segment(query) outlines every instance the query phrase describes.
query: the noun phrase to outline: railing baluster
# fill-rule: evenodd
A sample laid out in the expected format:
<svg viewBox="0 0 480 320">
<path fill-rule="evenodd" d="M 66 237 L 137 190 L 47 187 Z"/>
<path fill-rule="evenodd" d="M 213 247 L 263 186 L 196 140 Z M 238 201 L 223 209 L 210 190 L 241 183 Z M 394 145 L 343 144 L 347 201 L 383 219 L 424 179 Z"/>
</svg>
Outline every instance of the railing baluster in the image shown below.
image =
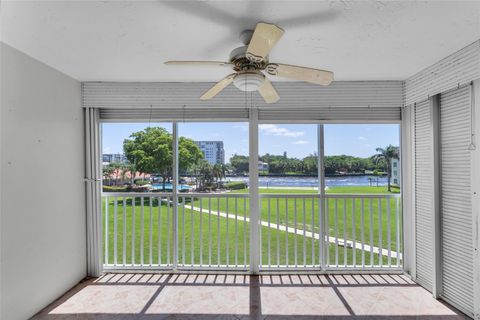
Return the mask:
<svg viewBox="0 0 480 320">
<path fill-rule="evenodd" d="M 347 205 L 346 198 L 343 198 L 343 225 L 344 237 L 343 241 L 344 245 L 344 265 L 346 268 L 347 264 L 347 226 L 346 209 Z"/>
<path fill-rule="evenodd" d="M 244 240 L 244 266 L 246 269 L 247 263 L 247 198 L 243 198 L 244 209 L 243 210 L 243 222 Z"/>
<path fill-rule="evenodd" d="M 199 242 L 199 263 L 201 267 L 203 264 L 203 219 L 203 208 L 202 203 L 203 205 L 203 200 L 200 196 L 199 201 L 199 210 L 200 208 L 199 217 Z"/>
<path fill-rule="evenodd" d="M 219 268 L 221 264 L 220 247 L 220 198 L 217 198 L 217 265 Z"/>
<path fill-rule="evenodd" d="M 171 265 L 170 256 L 171 248 L 170 244 L 171 234 L 170 215 L 172 210 L 172 205 L 173 199 L 170 195 L 166 197 L 167 201 L 167 246 L 166 250 L 167 254 L 167 265 Z"/>
<path fill-rule="evenodd" d="M 144 196 L 141 196 L 141 232 L 140 251 L 140 262 L 143 267 L 144 263 Z"/>
<path fill-rule="evenodd" d="M 390 224 L 391 220 L 390 215 L 391 215 L 390 208 L 391 207 L 390 202 L 390 198 L 388 198 L 386 199 L 387 205 L 387 238 L 388 244 L 387 242 L 388 250 L 388 257 L 387 259 L 388 267 L 391 267 L 391 228 Z"/>
<path fill-rule="evenodd" d="M 303 266 L 306 267 L 306 221 L 305 223 L 306 215 L 306 211 L 305 204 L 306 206 L 305 198 L 302 199 L 303 203 L 303 207 L 302 205 L 303 211 L 303 250 Z M 313 231 L 312 234 L 313 236 Z"/>
<path fill-rule="evenodd" d="M 123 239 L 122 243 L 123 259 L 123 266 L 127 265 L 126 264 L 126 236 L 127 238 L 126 229 L 127 231 L 126 226 L 127 225 L 126 218 L 126 198 L 124 195 L 123 200 Z"/>
<path fill-rule="evenodd" d="M 162 217 L 161 213 L 162 201 L 162 197 L 160 196 L 156 199 L 158 199 L 158 262 L 160 266 L 162 263 L 162 220 L 161 222 Z"/>
<path fill-rule="evenodd" d="M 280 223 L 279 210 L 279 199 L 280 198 L 276 197 L 276 219 L 277 231 L 276 238 L 277 256 L 277 267 L 280 267 L 280 232 L 279 227 Z"/>
<path fill-rule="evenodd" d="M 288 226 L 288 198 L 285 198 L 286 207 L 285 211 L 286 219 L 285 223 L 286 225 L 286 242 L 285 240 L 286 245 L 285 256 L 286 262 L 286 266 L 289 266 L 289 257 L 288 237 L 288 231 L 289 233 Z"/>
<path fill-rule="evenodd" d="M 372 198 L 370 198 L 369 201 L 370 222 L 370 265 L 372 266 L 376 265 L 374 263 L 374 255 L 373 251 L 374 243 L 373 238 L 374 240 L 373 223 L 373 209 Z"/>
<path fill-rule="evenodd" d="M 109 208 L 108 204 L 109 198 L 107 197 L 105 197 L 105 237 L 104 244 L 105 248 L 104 249 L 105 251 L 104 264 L 108 264 L 109 260 L 108 258 L 109 252 L 109 248 L 108 248 L 110 244 L 108 243 L 110 242 L 108 222 L 109 218 Z"/>
<path fill-rule="evenodd" d="M 361 238 L 362 262 L 362 266 L 364 269 L 365 265 L 365 253 L 364 249 L 365 243 L 364 230 L 364 198 L 361 198 Z"/>
<path fill-rule="evenodd" d="M 149 197 L 149 219 L 150 217 L 149 226 L 149 265 L 151 266 L 153 262 L 153 247 L 152 243 L 153 239 L 153 229 L 152 231 L 153 221 L 152 202 L 152 197 Z"/>
<path fill-rule="evenodd" d="M 211 197 L 209 197 L 208 200 L 208 243 L 209 241 L 208 248 L 208 263 L 209 267 L 211 267 L 212 261 L 212 241 L 211 222 Z"/>
<path fill-rule="evenodd" d="M 190 241 L 191 245 L 191 266 L 193 266 L 195 262 L 194 259 L 194 224 L 195 226 L 194 219 L 194 213 L 193 215 L 194 209 L 194 197 L 192 196 L 190 197 L 191 201 L 191 212 L 190 216 L 191 224 L 190 228 L 191 230 L 191 237 Z"/>
<path fill-rule="evenodd" d="M 270 207 L 271 209 L 270 200 L 271 202 L 270 198 L 267 198 L 267 202 L 268 210 L 267 212 L 268 216 L 267 220 L 268 226 L 268 257 L 267 255 L 268 261 L 268 266 L 270 269 L 271 265 L 271 230 L 270 232 L 271 224 L 271 216 Z"/>
<path fill-rule="evenodd" d="M 186 253 L 185 254 L 186 248 L 186 243 L 185 224 L 185 214 L 186 198 L 184 195 L 182 198 L 182 264 L 184 267 L 186 263 L 185 259 Z"/>
<path fill-rule="evenodd" d="M 314 211 L 315 201 L 315 197 L 312 197 L 311 200 L 311 231 L 312 235 L 311 240 L 311 265 L 314 266 L 315 266 L 315 251 L 314 238 L 315 228 Z M 320 230 L 321 226 L 320 225 L 319 231 L 319 235 L 321 234 Z M 320 237 L 319 238 L 319 242 L 321 242 Z M 319 264 L 320 266 L 320 262 L 319 260 Z"/>
<path fill-rule="evenodd" d="M 378 253 L 379 260 L 379 266 L 381 267 L 383 266 L 382 245 L 382 211 L 381 198 L 378 198 L 378 213 L 379 231 L 379 243 L 378 248 L 379 254 Z"/>
<path fill-rule="evenodd" d="M 235 199 L 235 267 L 238 267 L 238 206 L 237 202 L 238 198 L 236 196 Z"/>
<path fill-rule="evenodd" d="M 320 239 L 318 240 L 322 243 L 319 245 L 324 245 L 323 241 L 324 242 L 326 243 L 325 248 L 326 252 L 324 256 L 326 257 L 326 261 L 325 264 L 326 266 L 330 266 L 330 236 L 329 215 L 329 211 L 330 207 L 329 200 L 330 200 L 326 195 L 325 197 L 325 231 L 326 239 Z M 319 257 L 320 260 L 323 257 Z"/>
<path fill-rule="evenodd" d="M 352 198 L 352 243 L 352 249 L 353 263 L 353 267 L 356 267 L 356 227 L 355 214 L 356 216 L 355 207 L 355 198 Z"/>
<path fill-rule="evenodd" d="M 114 199 L 114 265 L 116 266 L 118 262 L 117 256 L 118 242 L 118 197 L 115 196 Z"/>
<path fill-rule="evenodd" d="M 131 261 L 132 267 L 135 263 L 135 227 L 136 223 L 135 218 L 136 200 L 136 198 L 134 197 L 132 197 L 132 237 L 131 256 Z"/>
<path fill-rule="evenodd" d="M 400 198 L 396 198 L 395 214 L 396 216 L 396 253 L 397 251 L 396 260 L 396 266 L 399 267 L 400 267 L 400 227 L 399 210 L 400 204 Z"/>
<path fill-rule="evenodd" d="M 259 225 L 259 265 L 262 266 L 263 264 L 263 257 L 262 238 L 262 225 Z M 261 220 L 262 206 L 262 198 L 259 198 L 259 216 Z M 251 222 L 254 223 L 256 222 Z M 258 223 L 257 221 L 256 223 Z"/>
<path fill-rule="evenodd" d="M 294 208 L 293 206 L 294 214 L 294 234 L 293 232 L 294 238 L 294 264 L 296 269 L 298 265 L 297 254 L 297 198 L 294 198 Z"/>
<path fill-rule="evenodd" d="M 227 198 L 225 198 L 226 204 L 226 265 L 228 268 L 229 264 L 229 199 Z"/>
<path fill-rule="evenodd" d="M 334 209 L 335 221 L 334 227 L 335 235 L 335 264 L 338 269 L 339 263 L 339 257 L 338 238 L 338 200 L 339 199 L 335 198 L 335 205 Z"/>
</svg>

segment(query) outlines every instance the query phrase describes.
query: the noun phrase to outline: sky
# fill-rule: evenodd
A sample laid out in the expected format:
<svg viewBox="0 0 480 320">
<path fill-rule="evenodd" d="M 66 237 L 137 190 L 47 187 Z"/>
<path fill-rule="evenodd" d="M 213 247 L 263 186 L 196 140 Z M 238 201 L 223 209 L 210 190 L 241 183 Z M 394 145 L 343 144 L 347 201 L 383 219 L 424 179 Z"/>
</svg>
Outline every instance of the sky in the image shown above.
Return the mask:
<svg viewBox="0 0 480 320">
<path fill-rule="evenodd" d="M 376 153 L 375 148 L 380 147 L 385 147 L 390 144 L 399 146 L 399 124 L 364 124 L 360 125 L 348 124 L 325 124 L 324 144 L 325 155 L 339 155 L 343 154 L 361 157 L 368 157 Z M 261 124 L 259 128 L 259 152 L 261 156 L 266 153 L 282 155 L 286 150 L 288 157 L 302 158 L 317 152 L 317 125 L 311 124 Z M 196 140 L 223 141 L 226 161 L 234 154 L 248 155 L 248 123 L 179 123 L 179 135 Z M 102 143 L 103 153 L 123 153 L 123 140 L 129 137 L 132 132 L 140 131 L 149 126 L 161 126 L 172 132 L 172 125 L 168 123 L 104 123 L 102 129 L 103 138 Z"/>
</svg>

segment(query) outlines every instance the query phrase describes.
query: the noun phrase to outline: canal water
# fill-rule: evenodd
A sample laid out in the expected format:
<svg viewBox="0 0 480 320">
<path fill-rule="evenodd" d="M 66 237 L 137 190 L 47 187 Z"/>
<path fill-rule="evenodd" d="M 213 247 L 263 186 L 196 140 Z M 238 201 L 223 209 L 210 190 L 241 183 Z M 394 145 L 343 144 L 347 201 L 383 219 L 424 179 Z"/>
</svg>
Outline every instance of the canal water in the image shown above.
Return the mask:
<svg viewBox="0 0 480 320">
<path fill-rule="evenodd" d="M 315 177 L 259 177 L 259 187 L 311 187 L 313 188 L 318 186 L 318 179 Z M 349 186 L 377 186 L 377 176 L 370 176 L 367 175 L 363 176 L 351 176 L 329 177 L 324 178 L 326 187 Z M 248 183 L 248 177 L 227 177 L 226 181 L 240 181 Z M 378 186 L 387 186 L 387 176 L 383 176 L 378 178 Z"/>
</svg>

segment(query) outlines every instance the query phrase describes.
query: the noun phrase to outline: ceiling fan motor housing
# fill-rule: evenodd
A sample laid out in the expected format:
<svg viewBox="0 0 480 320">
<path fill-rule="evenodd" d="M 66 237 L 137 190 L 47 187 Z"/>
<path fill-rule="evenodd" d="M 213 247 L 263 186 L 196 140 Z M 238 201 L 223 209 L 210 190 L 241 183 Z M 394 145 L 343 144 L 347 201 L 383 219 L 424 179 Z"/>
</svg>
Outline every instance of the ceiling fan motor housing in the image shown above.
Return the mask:
<svg viewBox="0 0 480 320">
<path fill-rule="evenodd" d="M 234 66 L 234 70 L 238 71 L 251 69 L 262 70 L 267 66 L 268 62 L 268 57 L 260 61 L 253 61 L 247 58 L 247 51 L 248 45 L 244 46 L 238 47 L 231 51 L 230 56 L 230 61 Z"/>
</svg>

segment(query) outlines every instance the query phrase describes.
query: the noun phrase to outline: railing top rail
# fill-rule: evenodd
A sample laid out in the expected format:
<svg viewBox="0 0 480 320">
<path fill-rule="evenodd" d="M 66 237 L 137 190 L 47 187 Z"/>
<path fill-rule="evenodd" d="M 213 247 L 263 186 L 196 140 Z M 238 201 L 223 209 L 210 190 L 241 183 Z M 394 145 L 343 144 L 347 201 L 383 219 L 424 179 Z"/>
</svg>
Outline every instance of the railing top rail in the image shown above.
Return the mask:
<svg viewBox="0 0 480 320">
<path fill-rule="evenodd" d="M 259 196 L 261 198 L 307 198 L 318 197 L 321 195 L 317 193 L 309 193 L 311 194 L 305 193 L 280 194 L 268 193 L 264 194 L 260 193 Z"/>
<path fill-rule="evenodd" d="M 210 198 L 208 197 L 215 198 L 248 198 L 250 194 L 246 193 L 181 193 L 177 195 L 180 197 L 188 197 L 186 198 L 193 197 L 201 197 Z"/>
<path fill-rule="evenodd" d="M 402 194 L 325 194 L 326 199 L 327 198 L 400 198 Z"/>
<path fill-rule="evenodd" d="M 374 199 L 381 198 L 400 198 L 402 194 L 324 194 L 325 198 L 376 198 Z M 310 198 L 315 197 L 319 198 L 321 195 L 316 193 L 306 194 L 301 193 L 295 194 L 296 193 L 290 194 L 275 194 L 259 194 L 260 198 Z"/>
<path fill-rule="evenodd" d="M 109 192 L 102 192 L 102 197 L 144 197 L 146 198 L 151 197 L 155 198 L 156 197 L 166 197 L 173 196 L 173 193 L 169 192 Z M 248 198 L 250 194 L 244 193 L 246 194 L 238 193 L 177 193 L 178 197 L 184 197 L 188 198 L 192 197 L 205 198 Z"/>
<path fill-rule="evenodd" d="M 166 197 L 171 196 L 174 194 L 170 192 L 152 192 L 154 193 L 146 192 L 102 192 L 102 197 Z"/>
<path fill-rule="evenodd" d="M 153 197 L 170 197 L 174 194 L 170 192 L 152 192 L 154 193 L 146 192 L 102 192 L 102 197 L 146 197 L 144 198 Z M 250 194 L 244 193 L 179 193 L 178 197 L 219 198 L 248 198 Z M 375 199 L 382 198 L 400 198 L 402 194 L 325 194 L 324 198 L 371 198 Z M 260 198 L 310 198 L 314 197 L 319 198 L 321 195 L 317 193 L 309 193 L 276 194 L 272 193 L 263 194 L 259 194 Z"/>
</svg>

